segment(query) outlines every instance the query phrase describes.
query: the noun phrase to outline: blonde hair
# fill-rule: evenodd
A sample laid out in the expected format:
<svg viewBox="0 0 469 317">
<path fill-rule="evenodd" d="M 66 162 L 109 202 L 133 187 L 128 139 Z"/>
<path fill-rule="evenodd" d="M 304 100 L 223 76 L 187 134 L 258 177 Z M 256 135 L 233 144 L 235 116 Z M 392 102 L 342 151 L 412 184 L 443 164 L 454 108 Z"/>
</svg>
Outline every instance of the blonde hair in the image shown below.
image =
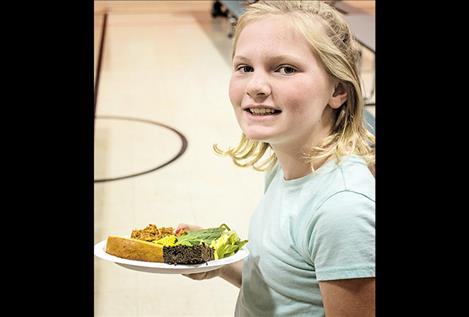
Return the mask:
<svg viewBox="0 0 469 317">
<path fill-rule="evenodd" d="M 338 163 L 343 155 L 355 154 L 361 156 L 371 168 L 374 168 L 375 155 L 374 151 L 375 137 L 365 128 L 363 120 L 364 103 L 358 70 L 359 46 L 355 41 L 347 24 L 339 13 L 333 8 L 323 1 L 260 1 L 248 6 L 244 14 L 239 18 L 233 40 L 232 58 L 234 56 L 239 35 L 248 24 L 259 19 L 274 15 L 282 15 L 290 18 L 295 29 L 302 34 L 310 45 L 313 53 L 322 63 L 330 76 L 342 83 L 347 92 L 348 97 L 345 103 L 335 111 L 335 120 L 330 135 L 324 139 L 322 143 L 313 147 L 305 156 L 314 172 L 313 161 L 321 161 L 335 155 Z M 216 153 L 230 156 L 236 165 L 242 167 L 252 167 L 258 171 L 268 170 L 276 163 L 277 159 L 269 144 L 264 142 L 251 140 L 243 133 L 238 145 L 225 151 L 214 145 L 214 149 Z"/>
</svg>

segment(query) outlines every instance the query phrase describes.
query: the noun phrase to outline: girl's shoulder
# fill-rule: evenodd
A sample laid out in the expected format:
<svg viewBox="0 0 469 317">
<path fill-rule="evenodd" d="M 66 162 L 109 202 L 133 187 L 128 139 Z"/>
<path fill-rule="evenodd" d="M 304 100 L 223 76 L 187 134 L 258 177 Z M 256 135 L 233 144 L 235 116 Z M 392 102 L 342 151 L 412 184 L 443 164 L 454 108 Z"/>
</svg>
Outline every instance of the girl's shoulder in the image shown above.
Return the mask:
<svg viewBox="0 0 469 317">
<path fill-rule="evenodd" d="M 303 194 L 313 196 L 315 201 L 319 202 L 327 200 L 338 193 L 343 192 L 353 192 L 365 196 L 374 201 L 375 199 L 375 179 L 368 167 L 366 163 L 361 157 L 353 155 L 341 158 L 340 162 L 330 161 L 326 165 L 319 169 L 316 176 L 311 178 L 303 190 Z"/>
<path fill-rule="evenodd" d="M 373 174 L 370 170 L 366 162 L 361 157 L 354 155 L 345 158 L 342 164 L 338 164 L 338 170 L 341 176 L 339 180 L 343 189 L 349 191 L 363 194 L 373 200 L 375 199 L 375 178 Z"/>
</svg>

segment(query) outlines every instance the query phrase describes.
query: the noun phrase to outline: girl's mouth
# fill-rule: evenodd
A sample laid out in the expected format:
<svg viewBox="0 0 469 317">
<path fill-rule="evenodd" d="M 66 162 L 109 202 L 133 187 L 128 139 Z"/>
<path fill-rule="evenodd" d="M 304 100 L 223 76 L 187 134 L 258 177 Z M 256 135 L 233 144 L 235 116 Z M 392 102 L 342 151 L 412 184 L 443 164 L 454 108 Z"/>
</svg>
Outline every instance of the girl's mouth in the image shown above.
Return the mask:
<svg viewBox="0 0 469 317">
<path fill-rule="evenodd" d="M 248 108 L 243 110 L 255 116 L 260 116 L 277 115 L 281 113 L 283 111 L 270 108 L 260 108 L 258 107 L 254 108 Z"/>
</svg>

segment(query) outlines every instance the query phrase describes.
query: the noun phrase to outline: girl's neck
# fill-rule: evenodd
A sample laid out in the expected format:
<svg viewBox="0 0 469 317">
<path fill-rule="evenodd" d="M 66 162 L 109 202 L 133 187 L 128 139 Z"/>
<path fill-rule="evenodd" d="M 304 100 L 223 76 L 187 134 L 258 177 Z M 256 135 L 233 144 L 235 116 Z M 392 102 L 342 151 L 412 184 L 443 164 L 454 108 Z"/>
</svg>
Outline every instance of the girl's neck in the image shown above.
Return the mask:
<svg viewBox="0 0 469 317">
<path fill-rule="evenodd" d="M 290 180 L 300 178 L 309 174 L 312 172 L 312 164 L 316 170 L 322 166 L 329 159 L 327 158 L 318 160 L 314 160 L 310 163 L 305 155 L 308 153 L 299 151 L 293 154 L 290 152 L 284 152 L 280 150 L 274 148 L 277 158 L 281 167 L 283 171 L 285 180 Z"/>
<path fill-rule="evenodd" d="M 301 138 L 297 138 L 294 140 L 290 140 L 287 142 L 270 143 L 271 146 L 276 155 L 280 165 L 284 173 L 285 180 L 300 178 L 309 174 L 312 172 L 312 165 L 316 170 L 324 164 L 329 158 L 310 160 L 308 157 L 312 147 L 318 145 L 328 134 L 328 128 L 323 129 L 318 131 L 312 132 L 308 136 Z"/>
</svg>

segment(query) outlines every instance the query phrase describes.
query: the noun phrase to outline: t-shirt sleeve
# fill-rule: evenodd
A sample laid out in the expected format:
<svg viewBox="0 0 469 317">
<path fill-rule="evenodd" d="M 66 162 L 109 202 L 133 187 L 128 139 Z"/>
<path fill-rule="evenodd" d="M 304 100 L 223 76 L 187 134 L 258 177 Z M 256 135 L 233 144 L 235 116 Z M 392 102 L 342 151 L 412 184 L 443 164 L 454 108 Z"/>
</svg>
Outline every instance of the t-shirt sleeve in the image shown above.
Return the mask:
<svg viewBox="0 0 469 317">
<path fill-rule="evenodd" d="M 357 278 L 375 277 L 375 201 L 360 193 L 349 191 L 344 191 L 335 194 L 327 199 L 316 211 L 308 227 L 307 246 L 309 259 L 315 268 L 317 281 Z"/>
</svg>

